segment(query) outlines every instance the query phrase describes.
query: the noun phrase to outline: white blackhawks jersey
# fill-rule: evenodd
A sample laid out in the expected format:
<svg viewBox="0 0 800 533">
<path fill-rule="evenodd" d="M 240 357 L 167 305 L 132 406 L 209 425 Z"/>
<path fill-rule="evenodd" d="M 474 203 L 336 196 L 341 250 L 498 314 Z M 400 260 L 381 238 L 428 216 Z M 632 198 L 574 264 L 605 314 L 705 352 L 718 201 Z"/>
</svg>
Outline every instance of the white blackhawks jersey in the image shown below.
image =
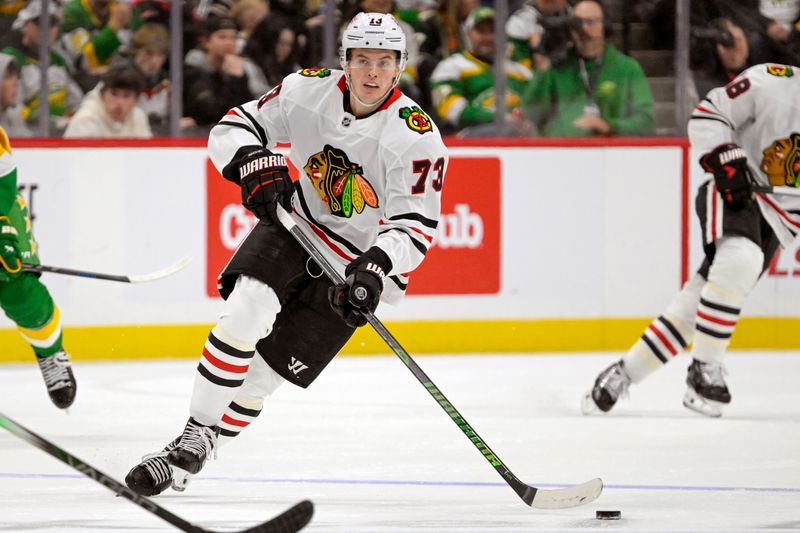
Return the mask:
<svg viewBox="0 0 800 533">
<path fill-rule="evenodd" d="M 711 90 L 693 112 L 688 129 L 691 145 L 706 154 L 720 144 L 734 142 L 745 150 L 752 175 L 758 184 L 780 187 L 800 187 L 800 68 L 774 64 L 761 64 L 749 68 L 727 85 Z M 784 195 L 757 193 L 757 201 L 761 212 L 778 237 L 783 247 L 788 247 L 800 230 L 800 197 Z"/>
<path fill-rule="evenodd" d="M 289 157 L 300 173 L 299 185 L 293 198 L 293 216 L 298 226 L 342 273 L 348 263 L 374 245 L 379 246 L 392 261 L 392 269 L 387 274 L 382 300 L 392 303 L 398 301 L 404 293 L 411 272 L 421 264 L 433 240 L 440 215 L 440 197 L 448 161 L 448 154 L 437 128 L 415 102 L 395 88 L 385 103 L 368 116 L 357 119 L 345 109 L 345 78 L 343 70 L 305 69 L 285 77 L 282 83 L 261 98 L 234 108 L 211 130 L 208 155 L 221 172 L 242 146 L 260 145 L 272 150 L 277 143 L 291 143 Z"/>
</svg>

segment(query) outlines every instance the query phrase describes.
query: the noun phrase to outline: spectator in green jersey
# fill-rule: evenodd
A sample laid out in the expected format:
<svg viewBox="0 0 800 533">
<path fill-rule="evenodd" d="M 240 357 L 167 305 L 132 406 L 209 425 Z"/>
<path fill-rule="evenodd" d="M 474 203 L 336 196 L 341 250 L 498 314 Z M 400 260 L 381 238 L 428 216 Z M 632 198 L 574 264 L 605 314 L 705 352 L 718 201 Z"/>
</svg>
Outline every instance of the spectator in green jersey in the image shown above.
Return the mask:
<svg viewBox="0 0 800 533">
<path fill-rule="evenodd" d="M 471 12 L 464 25 L 467 46 L 465 50 L 454 54 L 440 62 L 434 70 L 431 76 L 432 100 L 436 111 L 443 124 L 457 131 L 467 127 L 490 124 L 483 133 L 494 134 L 491 130 L 495 117 L 495 83 L 493 66 L 495 50 L 494 41 L 494 9 L 486 7 L 480 7 Z M 506 74 L 506 107 L 510 110 L 516 108 L 521 102 L 521 94 L 531 76 L 530 70 L 522 64 L 506 60 L 504 65 Z"/>
<path fill-rule="evenodd" d="M 35 130 L 38 125 L 38 118 L 40 114 L 40 93 L 41 89 L 39 59 L 39 20 L 42 10 L 42 1 L 32 0 L 19 13 L 13 25 L 12 45 L 3 48 L 0 52 L 12 56 L 20 67 L 20 86 L 17 100 L 22 109 L 22 115 L 29 127 Z M 58 134 L 62 133 L 71 115 L 77 110 L 83 96 L 83 92 L 70 74 L 67 63 L 63 56 L 51 48 L 58 38 L 60 17 L 56 3 L 51 0 L 48 4 L 48 11 L 50 15 L 50 32 L 49 39 L 51 44 L 50 63 L 47 74 L 48 78 L 48 90 L 49 113 L 51 128 Z"/>
<path fill-rule="evenodd" d="M 113 0 L 68 0 L 64 8 L 61 29 L 63 36 L 62 43 L 76 72 L 75 76 L 84 91 L 88 91 L 97 84 L 103 74 L 122 45 L 130 41 L 131 6 L 128 2 Z"/>
</svg>

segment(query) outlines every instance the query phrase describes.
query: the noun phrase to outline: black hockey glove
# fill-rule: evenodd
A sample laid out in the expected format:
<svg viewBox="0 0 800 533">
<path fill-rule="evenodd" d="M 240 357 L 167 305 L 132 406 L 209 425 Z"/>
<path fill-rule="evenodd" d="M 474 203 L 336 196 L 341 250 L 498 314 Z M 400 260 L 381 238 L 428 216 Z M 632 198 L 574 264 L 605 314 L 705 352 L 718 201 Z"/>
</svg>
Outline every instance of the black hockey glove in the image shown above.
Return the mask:
<svg viewBox="0 0 800 533">
<path fill-rule="evenodd" d="M 345 322 L 349 326 L 354 328 L 366 325 L 367 321 L 361 310 L 374 312 L 378 306 L 384 285 L 385 274 L 390 271 L 392 266 L 391 261 L 384 251 L 374 246 L 354 260 L 346 267 L 345 274 L 346 278 L 344 282 L 329 288 L 329 300 L 332 308 Z"/>
<path fill-rule="evenodd" d="M 18 243 L 18 233 L 15 227 L 10 223 L 10 219 L 5 215 L 0 218 L 0 281 L 7 282 L 12 280 L 21 270 L 21 256 Z"/>
<path fill-rule="evenodd" d="M 747 163 L 746 155 L 743 149 L 734 143 L 727 143 L 719 146 L 701 157 L 700 163 L 706 172 L 712 173 L 717 187 L 723 199 L 730 208 L 737 211 L 743 209 L 752 199 L 752 178 Z"/>
<path fill-rule="evenodd" d="M 241 158 L 235 158 L 224 170 L 225 177 L 240 184 L 242 195 L 242 204 L 260 219 L 265 219 L 269 222 L 277 222 L 276 208 L 277 204 L 282 205 L 287 211 L 291 211 L 291 198 L 295 188 L 290 176 L 284 156 L 256 146 L 242 148 L 237 155 L 241 154 Z"/>
</svg>

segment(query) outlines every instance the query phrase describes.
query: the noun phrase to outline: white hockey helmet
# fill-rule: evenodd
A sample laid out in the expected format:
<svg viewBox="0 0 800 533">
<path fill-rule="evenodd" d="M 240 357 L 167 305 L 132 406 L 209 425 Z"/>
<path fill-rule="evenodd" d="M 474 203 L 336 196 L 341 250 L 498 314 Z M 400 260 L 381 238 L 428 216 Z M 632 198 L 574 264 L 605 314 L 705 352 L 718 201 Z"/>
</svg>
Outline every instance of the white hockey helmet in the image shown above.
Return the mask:
<svg viewBox="0 0 800 533">
<path fill-rule="evenodd" d="M 408 56 L 406 45 L 406 36 L 396 19 L 391 14 L 359 12 L 348 24 L 342 35 L 342 44 L 340 50 L 340 65 L 344 69 L 347 62 L 347 50 L 359 48 L 395 50 L 399 53 L 399 68 L 400 72 L 404 71 Z"/>
</svg>

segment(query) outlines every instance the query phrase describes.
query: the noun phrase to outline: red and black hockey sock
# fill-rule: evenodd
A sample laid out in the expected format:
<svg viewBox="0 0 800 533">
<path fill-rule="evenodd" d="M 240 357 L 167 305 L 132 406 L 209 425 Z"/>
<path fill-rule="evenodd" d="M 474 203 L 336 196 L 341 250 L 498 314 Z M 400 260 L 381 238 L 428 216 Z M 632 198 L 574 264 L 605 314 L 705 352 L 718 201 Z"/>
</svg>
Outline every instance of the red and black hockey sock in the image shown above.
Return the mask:
<svg viewBox="0 0 800 533">
<path fill-rule="evenodd" d="M 244 381 L 254 354 L 255 346 L 239 342 L 226 335 L 219 327 L 211 331 L 205 344 L 197 370 L 190 409 L 191 416 L 201 424 L 213 426 L 218 424 L 225 410 L 234 398 Z"/>
<path fill-rule="evenodd" d="M 221 436 L 230 437 L 236 437 L 243 430 L 252 423 L 255 419 L 262 411 L 261 402 L 258 402 L 258 408 L 248 408 L 235 398 L 229 405 L 225 411 L 219 424 Z"/>
</svg>

